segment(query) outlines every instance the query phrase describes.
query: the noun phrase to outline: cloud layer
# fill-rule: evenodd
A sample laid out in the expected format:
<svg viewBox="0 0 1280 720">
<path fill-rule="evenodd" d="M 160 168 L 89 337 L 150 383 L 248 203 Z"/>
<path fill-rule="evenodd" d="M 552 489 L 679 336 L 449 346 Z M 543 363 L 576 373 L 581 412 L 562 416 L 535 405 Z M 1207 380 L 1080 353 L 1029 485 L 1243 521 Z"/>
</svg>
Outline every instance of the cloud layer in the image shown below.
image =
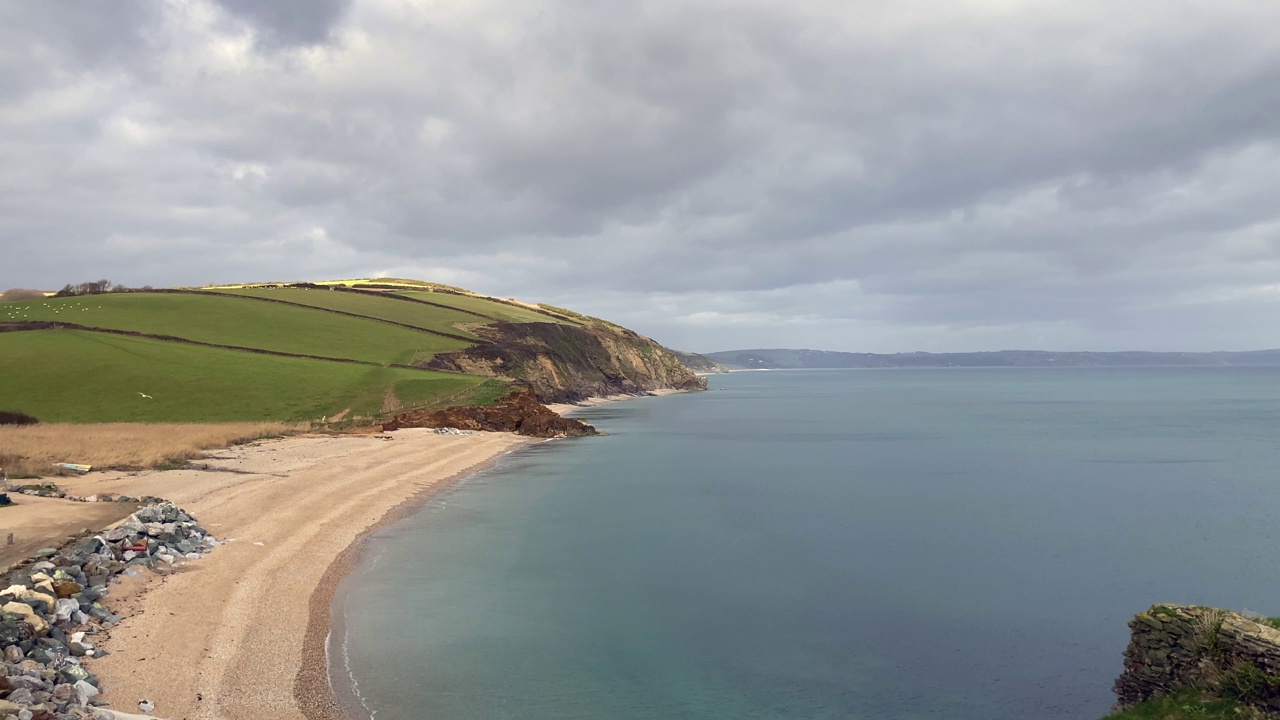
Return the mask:
<svg viewBox="0 0 1280 720">
<path fill-rule="evenodd" d="M 1261 1 L 1075 0 L 932 2 L 705 0 L 671 3 L 358 0 L 134 0 L 105 4 L 10 3 L 0 15 L 0 286 L 54 286 L 101 277 L 136 285 L 387 275 L 419 277 L 574 307 L 631 325 L 674 346 L 703 351 L 750 346 L 796 346 L 865 351 L 1002 349 L 1247 349 L 1280 344 L 1280 39 L 1280 4 Z"/>
</svg>

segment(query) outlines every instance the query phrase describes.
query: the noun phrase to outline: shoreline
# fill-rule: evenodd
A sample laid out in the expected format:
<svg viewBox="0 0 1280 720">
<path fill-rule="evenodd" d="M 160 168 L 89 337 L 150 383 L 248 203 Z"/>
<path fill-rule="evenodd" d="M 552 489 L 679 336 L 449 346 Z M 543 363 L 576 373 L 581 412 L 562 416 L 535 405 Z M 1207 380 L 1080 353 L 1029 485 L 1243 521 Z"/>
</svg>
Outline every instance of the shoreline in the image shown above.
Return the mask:
<svg viewBox="0 0 1280 720">
<path fill-rule="evenodd" d="M 347 717 L 331 686 L 326 650 L 333 596 L 373 530 L 416 510 L 434 493 L 493 464 L 499 457 L 537 441 L 504 433 L 476 433 L 466 436 L 440 435 L 426 429 L 405 429 L 386 439 L 375 436 L 308 437 L 269 441 L 213 452 L 205 470 L 113 474 L 73 479 L 74 485 L 104 490 L 126 487 L 169 497 L 225 543 L 213 553 L 170 574 L 149 577 L 134 588 L 116 587 L 105 602 L 124 617 L 102 644 L 111 654 L 92 663 L 91 671 L 101 679 L 113 708 L 128 710 L 142 697 L 153 701 L 158 718 L 337 720 Z"/>
<path fill-rule="evenodd" d="M 347 720 L 364 716 L 354 710 L 352 689 L 335 686 L 338 655 L 330 653 L 335 623 L 335 605 L 344 582 L 362 560 L 373 532 L 418 512 L 430 499 L 463 479 L 492 467 L 501 457 L 541 440 L 504 433 L 477 432 L 467 436 L 441 435 L 427 429 L 403 429 L 384 436 L 308 436 L 262 441 L 211 452 L 198 470 L 111 472 L 67 479 L 68 490 L 80 495 L 107 493 L 165 496 L 189 512 L 224 544 L 206 558 L 116 590 L 105 602 L 124 617 L 102 644 L 111 653 L 91 664 L 114 708 L 127 711 L 142 697 L 154 702 L 156 718 L 247 720 L 268 717 L 296 720 Z M 561 414 L 623 400 L 688 392 L 668 389 L 640 395 L 617 395 L 549 407 Z"/>
<path fill-rule="evenodd" d="M 347 579 L 362 561 L 372 537 L 377 530 L 400 521 L 418 512 L 432 498 L 463 480 L 493 467 L 501 458 L 526 446 L 547 440 L 528 442 L 492 457 L 476 466 L 434 483 L 421 493 L 407 499 L 386 513 L 382 519 L 366 529 L 330 563 L 321 584 L 312 595 L 309 605 L 309 623 L 303 651 L 303 667 L 299 669 L 294 685 L 295 696 L 306 720 L 364 720 L 364 716 L 352 714 L 355 705 L 362 702 L 353 687 L 339 688 L 334 686 L 334 663 L 339 656 L 331 651 L 334 638 L 336 601 Z M 644 394 L 618 394 L 590 398 L 578 404 L 564 403 L 546 405 L 554 412 L 562 415 L 597 406 L 647 397 L 657 397 L 696 391 L 663 388 Z M 324 697 L 323 703 L 304 703 L 303 698 Z"/>
<path fill-rule="evenodd" d="M 331 648 L 335 603 L 346 580 L 362 561 L 374 533 L 382 528 L 407 518 L 421 510 L 431 499 L 467 478 L 492 468 L 504 457 L 522 448 L 545 440 L 522 443 L 490 457 L 474 466 L 460 470 L 451 476 L 434 481 L 430 486 L 404 500 L 386 512 L 377 522 L 366 528 L 330 562 L 309 601 L 307 630 L 303 641 L 302 662 L 294 681 L 293 692 L 298 706 L 306 720 L 348 720 L 351 716 L 347 711 L 339 689 L 334 686 Z"/>
</svg>

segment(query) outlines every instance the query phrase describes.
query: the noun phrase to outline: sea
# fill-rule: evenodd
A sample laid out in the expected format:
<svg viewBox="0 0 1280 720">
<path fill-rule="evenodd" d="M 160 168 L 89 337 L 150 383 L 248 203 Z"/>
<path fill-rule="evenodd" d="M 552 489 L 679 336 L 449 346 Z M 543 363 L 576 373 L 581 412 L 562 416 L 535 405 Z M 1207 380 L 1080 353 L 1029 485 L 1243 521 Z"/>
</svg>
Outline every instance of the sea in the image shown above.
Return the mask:
<svg viewBox="0 0 1280 720">
<path fill-rule="evenodd" d="M 416 514 L 376 532 L 336 600 L 330 646 L 332 679 L 354 717 L 380 720 L 776 718 L 1097 720 L 1109 711 L 1132 616 L 1155 603 L 1197 603 L 1280 616 L 1280 368 L 889 369 L 744 372 L 711 376 L 709 391 L 618 402 L 578 412 L 607 436 L 534 444 L 433 496 Z"/>
</svg>

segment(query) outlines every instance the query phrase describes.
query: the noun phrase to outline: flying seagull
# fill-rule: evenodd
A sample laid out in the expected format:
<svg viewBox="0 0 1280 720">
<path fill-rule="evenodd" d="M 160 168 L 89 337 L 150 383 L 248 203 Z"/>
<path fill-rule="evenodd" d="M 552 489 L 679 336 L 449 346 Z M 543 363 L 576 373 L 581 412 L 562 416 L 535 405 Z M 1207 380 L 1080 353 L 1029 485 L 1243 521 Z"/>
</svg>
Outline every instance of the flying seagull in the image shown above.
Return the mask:
<svg viewBox="0 0 1280 720">
<path fill-rule="evenodd" d="M 148 700 L 144 699 L 139 701 L 139 709 L 144 713 L 151 713 L 154 709 L 154 704 Z"/>
<path fill-rule="evenodd" d="M 142 397 L 148 399 L 154 399 L 153 397 L 144 393 L 140 392 L 136 393 L 138 394 Z"/>
</svg>

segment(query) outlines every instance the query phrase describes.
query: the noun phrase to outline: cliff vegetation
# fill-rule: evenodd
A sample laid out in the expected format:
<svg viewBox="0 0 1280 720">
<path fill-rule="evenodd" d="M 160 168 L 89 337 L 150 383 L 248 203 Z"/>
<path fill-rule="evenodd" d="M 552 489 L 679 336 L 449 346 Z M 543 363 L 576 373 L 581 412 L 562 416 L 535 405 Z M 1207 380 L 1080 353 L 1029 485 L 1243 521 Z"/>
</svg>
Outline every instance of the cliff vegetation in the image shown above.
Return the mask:
<svg viewBox="0 0 1280 720">
<path fill-rule="evenodd" d="M 1108 720 L 1141 720 L 1147 718 L 1280 718 L 1280 619 L 1198 606 L 1156 605 L 1130 621 L 1131 641 L 1125 652 L 1124 672 L 1114 684 L 1118 700 L 1116 711 Z"/>
<path fill-rule="evenodd" d="M 548 322 L 514 323 L 502 322 L 474 329 L 486 341 L 459 351 L 434 354 L 422 367 L 434 370 L 492 377 L 527 384 L 541 402 L 577 402 L 590 397 L 624 393 L 633 394 L 664 388 L 692 390 L 706 388 L 706 381 L 687 368 L 674 353 L 651 339 L 614 324 L 578 316 L 583 325 Z"/>
</svg>

